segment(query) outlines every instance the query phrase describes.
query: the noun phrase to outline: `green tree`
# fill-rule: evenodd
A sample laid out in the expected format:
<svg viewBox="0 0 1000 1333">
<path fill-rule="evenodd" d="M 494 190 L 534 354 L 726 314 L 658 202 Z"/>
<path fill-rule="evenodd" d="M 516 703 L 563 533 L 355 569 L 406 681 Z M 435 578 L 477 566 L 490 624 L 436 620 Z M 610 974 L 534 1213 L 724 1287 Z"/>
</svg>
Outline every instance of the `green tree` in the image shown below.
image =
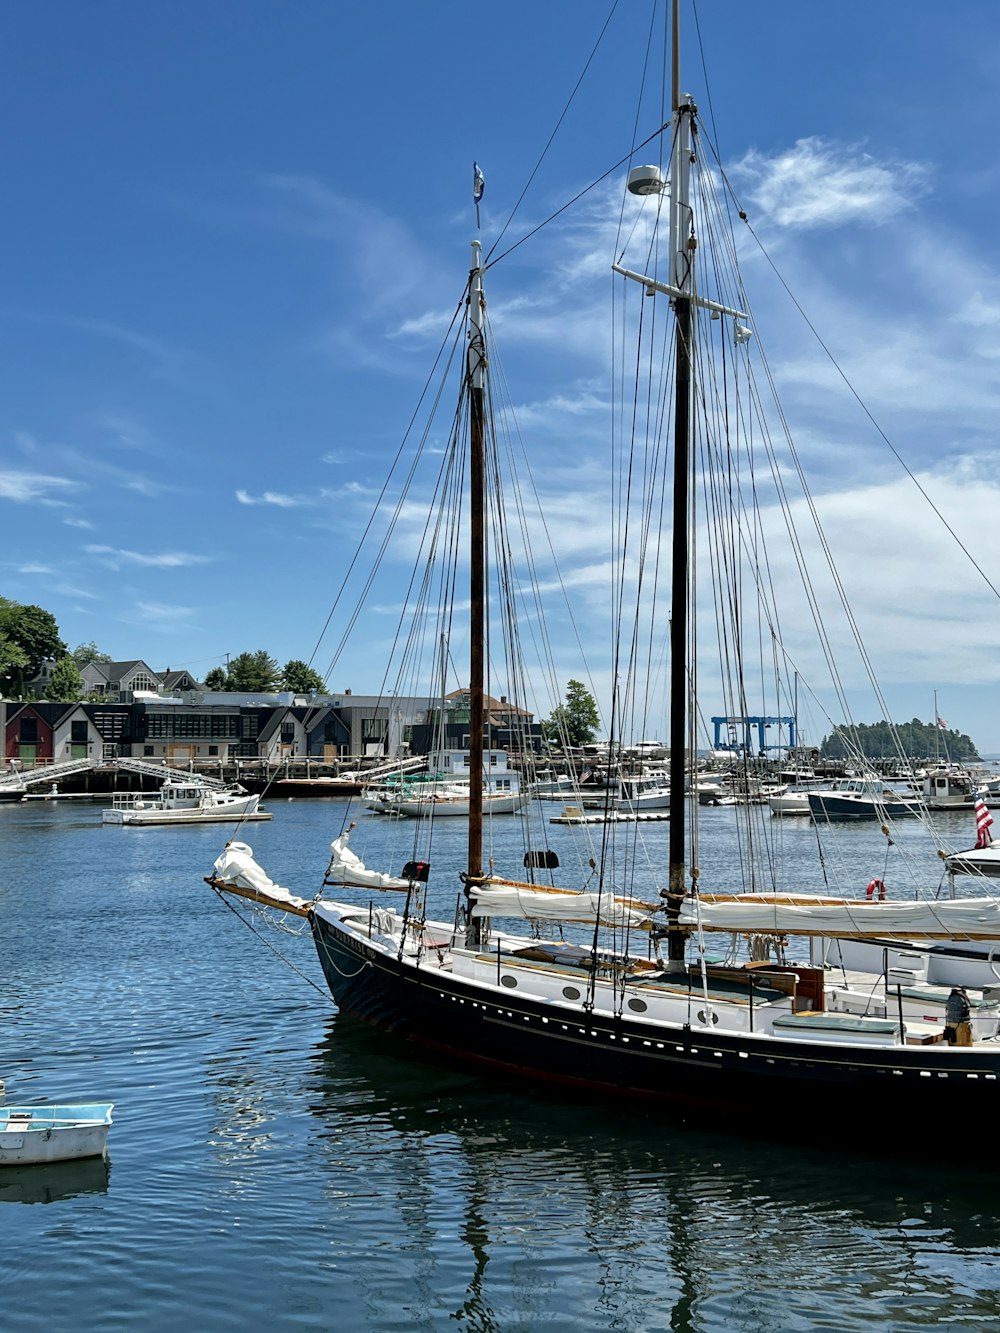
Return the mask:
<svg viewBox="0 0 1000 1333">
<path fill-rule="evenodd" d="M 204 679 L 204 684 L 206 691 L 226 691 L 229 687 L 229 678 L 224 668 L 218 666 L 209 670 Z"/>
<path fill-rule="evenodd" d="M 99 649 L 93 640 L 88 643 L 82 643 L 72 650 L 70 656 L 80 670 L 91 663 L 107 663 L 113 660 L 111 656 Z"/>
<path fill-rule="evenodd" d="M 9 666 L 0 680 L 0 686 L 8 691 L 16 687 L 17 693 L 24 694 L 24 681 L 36 676 L 46 659 L 63 657 L 68 649 L 60 637 L 57 624 L 52 614 L 35 605 L 23 605 L 0 597 L 0 637 L 6 637 L 22 651 L 25 659 L 23 663 Z"/>
<path fill-rule="evenodd" d="M 79 668 L 72 654 L 61 658 L 57 661 L 51 673 L 46 691 L 46 695 L 49 700 L 57 702 L 71 702 L 80 698 L 83 690 L 83 683 Z"/>
<path fill-rule="evenodd" d="M 28 656 L 16 642 L 4 633 L 0 631 L 0 697 L 4 692 L 8 682 L 21 681 L 28 662 Z"/>
<path fill-rule="evenodd" d="M 311 691 L 322 692 L 324 687 L 323 681 L 320 675 L 304 661 L 294 659 L 288 661 L 282 670 L 281 685 L 283 689 L 306 695 Z"/>
<path fill-rule="evenodd" d="M 549 718 L 542 723 L 545 739 L 551 739 L 577 746 L 593 741 L 600 726 L 600 717 L 596 702 L 593 696 L 580 681 L 573 679 L 568 681 L 564 704 L 556 706 Z"/>
<path fill-rule="evenodd" d="M 268 655 L 264 649 L 254 652 L 245 652 L 240 654 L 229 663 L 228 680 L 228 688 L 232 690 L 252 692 L 267 692 L 277 690 L 280 679 L 280 673 L 277 661 Z"/>
</svg>

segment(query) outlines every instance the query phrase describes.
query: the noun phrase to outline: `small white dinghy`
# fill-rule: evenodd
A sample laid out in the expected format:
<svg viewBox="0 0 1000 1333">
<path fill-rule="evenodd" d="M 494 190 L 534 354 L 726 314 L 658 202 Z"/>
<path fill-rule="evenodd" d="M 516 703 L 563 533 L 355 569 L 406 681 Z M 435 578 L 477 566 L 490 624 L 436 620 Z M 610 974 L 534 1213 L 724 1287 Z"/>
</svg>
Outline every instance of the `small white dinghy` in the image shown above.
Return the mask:
<svg viewBox="0 0 1000 1333">
<path fill-rule="evenodd" d="M 112 1121 L 113 1103 L 42 1106 L 0 1106 L 0 1165 L 18 1165 L 41 1164 L 104 1155 L 107 1137 Z"/>
</svg>

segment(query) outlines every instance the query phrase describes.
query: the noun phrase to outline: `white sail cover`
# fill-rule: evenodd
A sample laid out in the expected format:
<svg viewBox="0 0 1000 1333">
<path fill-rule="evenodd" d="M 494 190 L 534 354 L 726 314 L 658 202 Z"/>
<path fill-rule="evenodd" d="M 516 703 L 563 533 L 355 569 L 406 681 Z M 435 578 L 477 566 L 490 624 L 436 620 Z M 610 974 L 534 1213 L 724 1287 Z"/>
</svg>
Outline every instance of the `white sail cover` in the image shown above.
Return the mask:
<svg viewBox="0 0 1000 1333">
<path fill-rule="evenodd" d="M 214 878 L 222 884 L 255 891 L 268 898 L 279 900 L 284 898 L 297 905 L 303 902 L 288 890 L 274 883 L 263 868 L 254 861 L 251 847 L 243 842 L 232 841 L 227 843 L 225 849 L 213 866 Z"/>
<path fill-rule="evenodd" d="M 511 886 L 484 886 L 474 888 L 473 917 L 498 916 L 597 923 L 608 925 L 641 927 L 649 924 L 649 910 L 639 905 L 633 906 L 608 894 L 563 891 L 555 892 Z"/>
<path fill-rule="evenodd" d="M 907 938 L 964 938 L 1000 939 L 1000 902 L 987 898 L 952 899 L 939 901 L 876 901 L 819 899 L 815 904 L 801 898 L 783 900 L 773 895 L 751 894 L 725 899 L 685 900 L 681 910 L 680 926 L 734 932 L 855 936 L 901 936 Z"/>
<path fill-rule="evenodd" d="M 407 890 L 411 885 L 407 879 L 368 869 L 363 862 L 348 846 L 349 829 L 331 843 L 331 860 L 327 873 L 327 880 L 349 886 L 384 889 Z"/>
</svg>

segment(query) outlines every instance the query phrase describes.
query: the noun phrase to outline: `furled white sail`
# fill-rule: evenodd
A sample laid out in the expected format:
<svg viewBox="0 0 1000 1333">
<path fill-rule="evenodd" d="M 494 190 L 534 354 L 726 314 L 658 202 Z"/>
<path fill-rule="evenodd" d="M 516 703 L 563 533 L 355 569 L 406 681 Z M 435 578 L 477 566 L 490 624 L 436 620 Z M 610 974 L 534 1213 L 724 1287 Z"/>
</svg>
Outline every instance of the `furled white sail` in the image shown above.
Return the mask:
<svg viewBox="0 0 1000 1333">
<path fill-rule="evenodd" d="M 556 891 L 512 885 L 476 887 L 473 891 L 472 915 L 476 917 L 497 916 L 583 922 L 619 926 L 645 927 L 649 925 L 649 909 L 645 905 L 615 898 L 611 895 L 586 892 Z"/>
<path fill-rule="evenodd" d="M 256 863 L 250 846 L 240 841 L 230 841 L 213 865 L 214 879 L 219 883 L 253 891 L 277 903 L 286 898 L 290 904 L 300 905 L 302 900 L 291 894 L 289 890 L 274 883 L 263 868 Z"/>
<path fill-rule="evenodd" d="M 406 891 L 411 885 L 407 879 L 371 870 L 364 863 L 348 846 L 349 828 L 331 843 L 331 860 L 326 877 L 327 883 L 342 884 L 347 886 Z"/>
<path fill-rule="evenodd" d="M 723 898 L 701 897 L 700 901 L 689 899 L 683 904 L 679 923 L 681 927 L 733 932 L 763 932 L 779 934 L 922 938 L 959 938 L 1000 939 L 1000 902 L 987 898 L 976 898 L 935 901 L 883 901 L 816 899 L 768 894 L 749 894 Z"/>
</svg>

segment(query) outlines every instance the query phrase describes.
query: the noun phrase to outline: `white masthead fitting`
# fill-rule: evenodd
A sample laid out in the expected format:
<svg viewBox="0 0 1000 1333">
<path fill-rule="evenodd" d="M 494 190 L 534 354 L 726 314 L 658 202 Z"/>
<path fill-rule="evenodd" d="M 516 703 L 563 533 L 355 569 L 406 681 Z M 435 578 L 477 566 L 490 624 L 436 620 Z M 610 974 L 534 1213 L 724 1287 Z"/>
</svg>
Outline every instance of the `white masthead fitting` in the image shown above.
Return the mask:
<svg viewBox="0 0 1000 1333">
<path fill-rule="evenodd" d="M 627 188 L 631 193 L 640 196 L 662 193 L 667 183 L 659 167 L 652 165 L 644 165 L 632 169 L 629 174 L 627 182 Z"/>
</svg>

